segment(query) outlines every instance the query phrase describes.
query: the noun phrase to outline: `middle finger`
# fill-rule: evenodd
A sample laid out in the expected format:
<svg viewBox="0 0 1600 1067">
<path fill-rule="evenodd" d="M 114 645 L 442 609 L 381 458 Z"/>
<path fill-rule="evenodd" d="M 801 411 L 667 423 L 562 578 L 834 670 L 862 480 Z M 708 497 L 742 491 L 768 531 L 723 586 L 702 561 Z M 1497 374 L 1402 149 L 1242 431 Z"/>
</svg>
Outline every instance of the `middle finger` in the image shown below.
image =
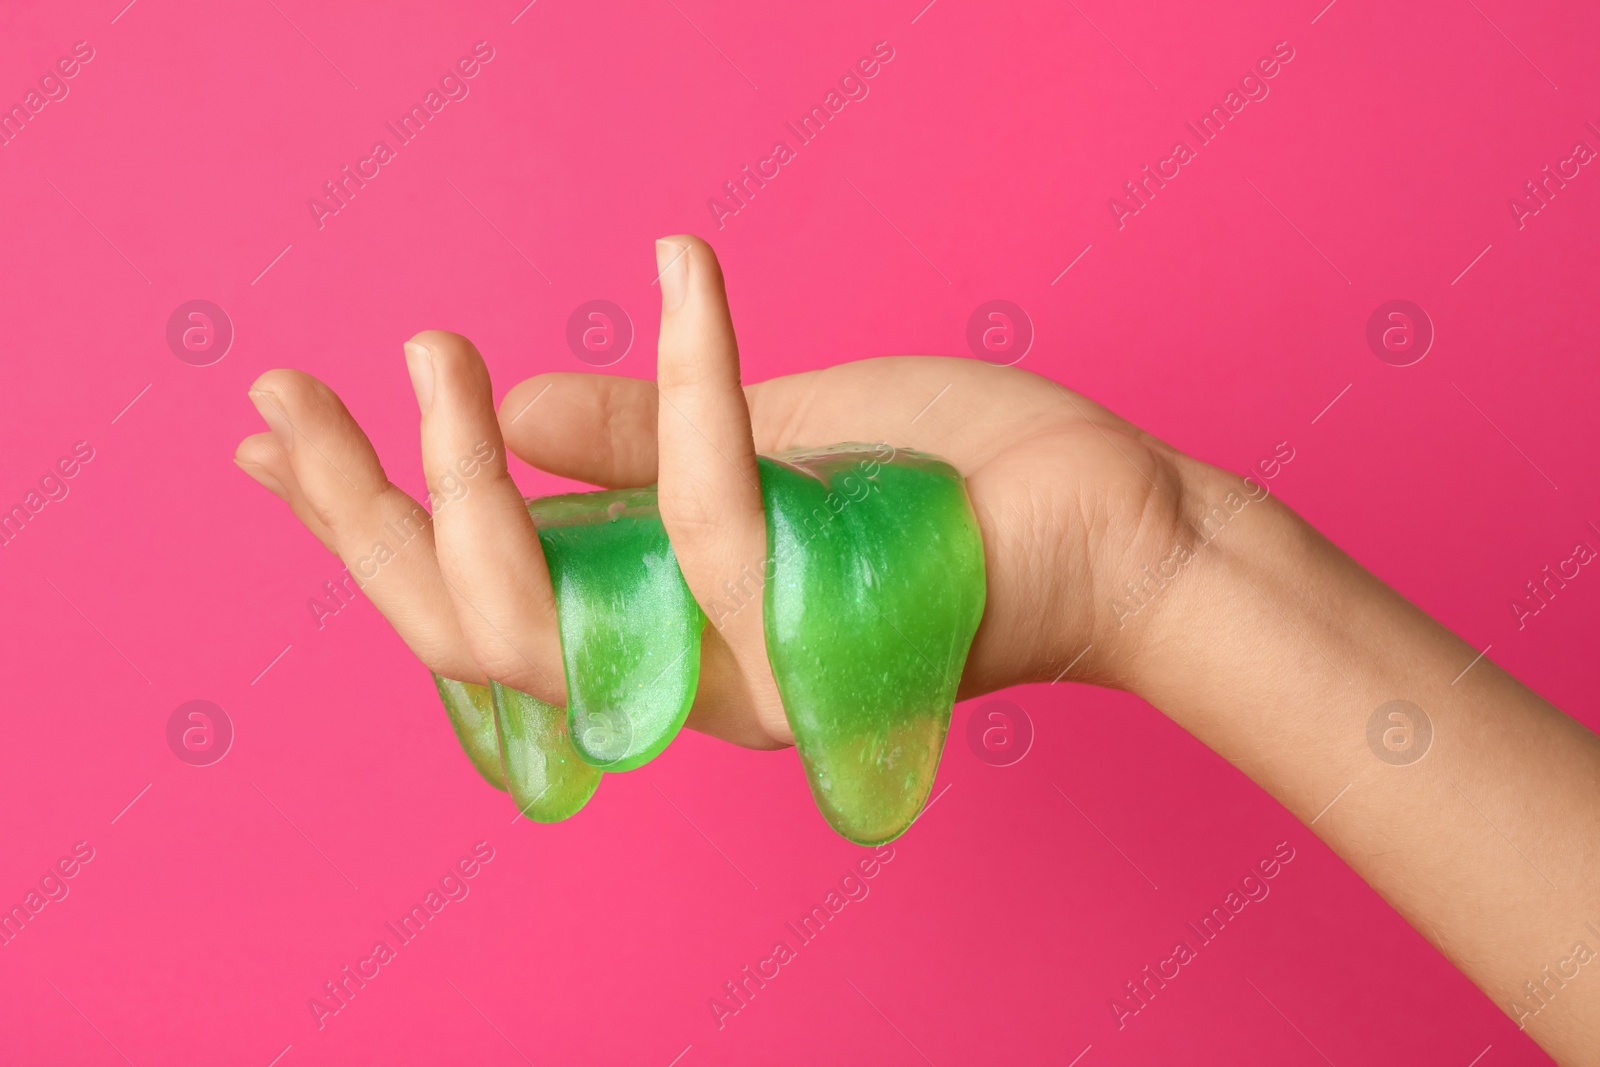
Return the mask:
<svg viewBox="0 0 1600 1067">
<path fill-rule="evenodd" d="M 466 338 L 444 331 L 423 331 L 404 346 L 421 413 L 421 442 L 441 571 L 450 590 L 461 625 L 479 665 L 492 679 L 555 704 L 566 704 L 566 692 L 552 588 L 540 542 L 521 493 L 508 472 L 488 371 L 479 353 Z"/>
</svg>

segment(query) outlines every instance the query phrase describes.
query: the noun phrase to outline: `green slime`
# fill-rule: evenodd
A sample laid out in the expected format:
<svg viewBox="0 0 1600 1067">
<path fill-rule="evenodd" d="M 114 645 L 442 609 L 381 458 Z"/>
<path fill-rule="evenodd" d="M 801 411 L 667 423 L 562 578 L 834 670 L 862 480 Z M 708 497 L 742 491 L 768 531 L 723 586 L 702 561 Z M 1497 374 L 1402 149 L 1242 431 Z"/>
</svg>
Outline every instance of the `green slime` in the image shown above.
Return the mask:
<svg viewBox="0 0 1600 1067">
<path fill-rule="evenodd" d="M 886 446 L 843 445 L 758 458 L 767 525 L 769 559 L 764 618 L 768 657 L 815 801 L 830 825 L 851 841 L 871 845 L 891 840 L 910 826 L 927 800 L 941 754 L 965 658 L 984 609 L 986 586 L 982 539 L 960 473 L 934 456 Z"/>
<path fill-rule="evenodd" d="M 433 678 L 452 725 L 470 761 L 484 779 L 500 791 L 507 791 L 507 785 L 497 733 L 496 714 L 489 687 L 444 678 L 435 672 Z"/>
<path fill-rule="evenodd" d="M 485 780 L 498 789 L 510 792 L 522 813 L 538 822 L 562 821 L 581 809 L 598 786 L 602 771 L 582 761 L 569 736 L 566 710 L 533 696 L 492 682 L 488 687 L 434 676 L 437 687 L 452 724 L 471 762 Z"/>
<path fill-rule="evenodd" d="M 567 710 L 542 700 L 538 697 L 491 682 L 499 744 L 511 795 L 523 815 L 538 822 L 562 822 L 582 808 L 598 787 L 602 772 L 582 760 L 571 739 Z"/>
<path fill-rule="evenodd" d="M 538 821 L 559 821 L 577 812 L 597 788 L 602 770 L 623 771 L 639 767 L 661 752 L 681 728 L 697 688 L 704 617 L 683 579 L 657 508 L 656 491 L 653 487 L 559 495 L 526 502 L 541 539 L 555 598 L 568 694 L 567 710 L 496 682 L 487 687 L 435 677 L 440 694 L 469 759 L 488 782 L 511 793 L 523 814 Z"/>
<path fill-rule="evenodd" d="M 572 743 L 584 761 L 607 770 L 624 771 L 643 765 L 662 751 L 679 730 L 693 703 L 700 669 L 700 638 L 706 620 L 683 578 L 659 514 L 656 487 L 560 495 L 529 501 L 529 510 L 538 529 L 555 596 L 568 694 Z"/>
<path fill-rule="evenodd" d="M 959 472 L 935 456 L 887 446 L 842 445 L 758 457 L 768 536 L 764 622 L 768 656 L 816 803 L 832 827 L 852 841 L 873 845 L 893 839 L 909 827 L 927 801 L 944 742 L 959 679 L 984 606 L 986 587 L 981 536 Z M 557 609 L 569 710 L 495 683 L 485 687 L 434 677 L 441 697 L 469 759 L 488 782 L 510 793 L 524 815 L 539 821 L 561 821 L 580 810 L 597 787 L 602 771 L 635 769 L 661 752 L 683 726 L 698 684 L 703 613 L 686 586 L 663 528 L 653 487 L 545 497 L 528 501 L 549 568 Z"/>
</svg>

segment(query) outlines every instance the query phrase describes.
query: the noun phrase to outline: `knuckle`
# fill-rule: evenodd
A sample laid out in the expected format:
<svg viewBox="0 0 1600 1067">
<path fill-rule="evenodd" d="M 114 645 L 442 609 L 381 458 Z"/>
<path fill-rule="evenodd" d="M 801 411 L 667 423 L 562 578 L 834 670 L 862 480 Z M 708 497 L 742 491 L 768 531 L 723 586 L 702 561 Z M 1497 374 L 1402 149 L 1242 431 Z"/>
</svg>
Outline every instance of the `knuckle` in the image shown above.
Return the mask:
<svg viewBox="0 0 1600 1067">
<path fill-rule="evenodd" d="M 725 525 L 726 517 L 724 510 L 705 494 L 695 493 L 662 493 L 659 497 L 659 508 L 662 521 L 675 542 L 682 537 L 700 540 L 718 531 Z"/>
<path fill-rule="evenodd" d="M 514 652 L 508 654 L 482 653 L 474 643 L 474 658 L 485 675 L 490 679 L 506 687 L 530 694 L 551 703 L 564 703 L 565 694 L 555 690 L 551 674 L 541 670 Z"/>
<path fill-rule="evenodd" d="M 736 360 L 731 367 L 723 360 L 706 358 L 704 348 L 694 331 L 681 338 L 667 338 L 660 342 L 657 379 L 659 388 L 668 396 L 693 395 L 708 391 L 738 387 L 738 372 Z"/>
</svg>

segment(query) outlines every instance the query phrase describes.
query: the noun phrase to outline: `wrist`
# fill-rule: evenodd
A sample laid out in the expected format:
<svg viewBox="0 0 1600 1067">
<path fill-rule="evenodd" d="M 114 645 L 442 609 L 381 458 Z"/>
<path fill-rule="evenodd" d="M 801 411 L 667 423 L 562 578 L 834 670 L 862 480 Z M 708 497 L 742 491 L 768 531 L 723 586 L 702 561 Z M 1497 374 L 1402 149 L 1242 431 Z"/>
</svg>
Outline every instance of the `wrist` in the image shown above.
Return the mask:
<svg viewBox="0 0 1600 1067">
<path fill-rule="evenodd" d="M 1177 453 L 1172 459 L 1174 499 L 1161 520 L 1147 525 L 1103 587 L 1095 624 L 1114 663 L 1112 683 L 1164 708 L 1173 693 L 1191 689 L 1196 671 L 1211 675 L 1231 669 L 1229 664 L 1249 649 L 1256 612 L 1233 610 L 1247 598 L 1261 599 L 1263 588 L 1279 586 L 1312 565 L 1312 529 L 1275 497 L 1267 480 L 1247 478 Z"/>
</svg>

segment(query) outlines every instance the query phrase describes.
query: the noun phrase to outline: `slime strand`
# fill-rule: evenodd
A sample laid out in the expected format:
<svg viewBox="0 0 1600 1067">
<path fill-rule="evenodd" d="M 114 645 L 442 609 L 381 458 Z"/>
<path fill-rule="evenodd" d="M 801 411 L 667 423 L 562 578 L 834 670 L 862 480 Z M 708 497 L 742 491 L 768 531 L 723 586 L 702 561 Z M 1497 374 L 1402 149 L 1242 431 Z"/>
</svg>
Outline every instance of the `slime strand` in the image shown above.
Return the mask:
<svg viewBox="0 0 1600 1067">
<path fill-rule="evenodd" d="M 538 822 L 556 822 L 570 817 L 584 806 L 599 784 L 602 772 L 581 760 L 570 739 L 566 710 L 531 695 L 491 682 L 490 686 L 509 791 L 522 814 Z"/>
<path fill-rule="evenodd" d="M 435 673 L 433 678 L 452 725 L 469 759 L 484 779 L 499 790 L 506 791 L 507 785 L 496 727 L 496 718 L 489 687 L 447 679 Z"/>
<path fill-rule="evenodd" d="M 932 455 L 884 446 L 842 445 L 758 458 L 767 523 L 769 556 L 764 618 L 768 656 L 816 803 L 830 825 L 851 841 L 872 846 L 892 839 L 909 827 L 926 801 L 935 775 L 964 662 L 983 610 L 986 588 L 982 539 L 960 473 Z"/>
<path fill-rule="evenodd" d="M 928 799 L 945 739 L 959 679 L 985 603 L 986 581 L 980 531 L 959 472 L 934 456 L 888 446 L 844 445 L 757 457 L 766 519 L 768 556 L 763 613 L 768 657 L 815 801 L 830 825 L 851 841 L 872 845 L 892 840 L 910 826 Z M 543 545 L 555 597 L 569 705 L 567 710 L 494 682 L 487 688 L 435 677 L 440 693 L 465 750 L 486 781 L 511 793 L 523 815 L 545 823 L 565 819 L 584 807 L 605 771 L 637 768 L 663 750 L 683 724 L 696 693 L 704 616 L 682 577 L 660 517 L 654 486 L 549 497 L 526 501 Z"/>
<path fill-rule="evenodd" d="M 692 705 L 699 677 L 701 634 L 706 620 L 684 581 L 659 514 L 656 487 L 559 495 L 527 502 L 538 531 L 554 590 L 568 695 L 569 725 L 574 746 L 584 761 L 609 771 L 626 771 L 640 766 L 659 754 L 679 731 Z"/>
</svg>

